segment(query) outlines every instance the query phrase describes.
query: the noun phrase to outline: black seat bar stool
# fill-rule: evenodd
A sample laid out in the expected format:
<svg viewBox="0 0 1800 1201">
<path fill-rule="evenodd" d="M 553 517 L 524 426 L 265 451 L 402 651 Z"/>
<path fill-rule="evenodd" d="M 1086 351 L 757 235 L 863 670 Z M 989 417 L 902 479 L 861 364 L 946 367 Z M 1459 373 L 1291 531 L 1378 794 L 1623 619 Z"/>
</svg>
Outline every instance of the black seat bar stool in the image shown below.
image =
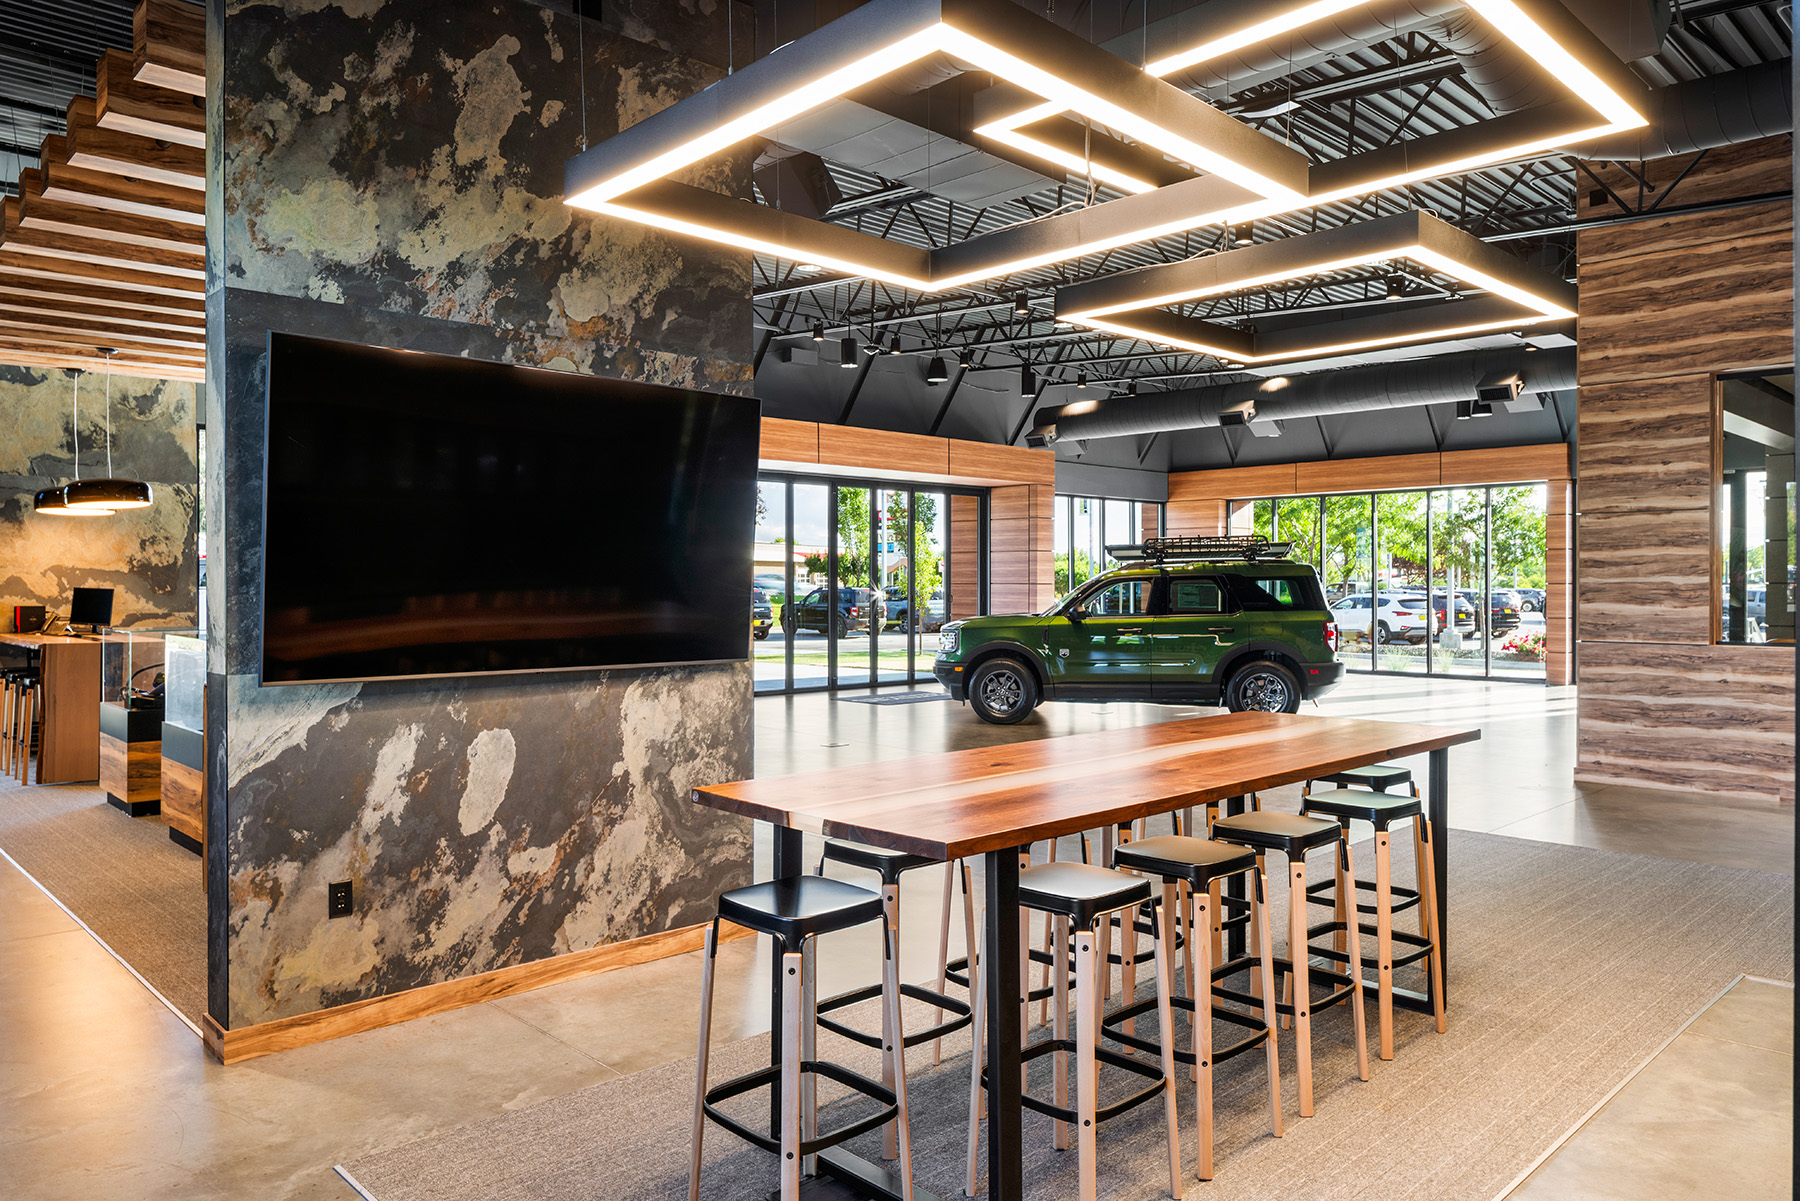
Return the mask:
<svg viewBox="0 0 1800 1201">
<path fill-rule="evenodd" d="M 1346 787 L 1361 787 L 1385 794 L 1390 788 L 1409 787 L 1411 796 L 1418 797 L 1420 793 L 1409 768 L 1397 765 L 1377 764 L 1346 769 L 1342 771 L 1328 774 L 1305 782 L 1303 792 L 1311 793 L 1315 783 L 1324 782 Z"/>
<path fill-rule="evenodd" d="M 1281 852 L 1288 860 L 1290 913 L 1287 958 L 1275 960 L 1292 1000 L 1276 1004 L 1277 1011 L 1291 1020 L 1295 1033 L 1296 1065 L 1300 1116 L 1313 1117 L 1312 1063 L 1310 1034 L 1312 1013 L 1350 1000 L 1360 1079 L 1369 1079 L 1359 939 L 1348 938 L 1348 972 L 1313 967 L 1309 961 L 1316 955 L 1337 962 L 1341 956 L 1332 950 L 1311 945 L 1309 928 L 1306 853 L 1319 847 L 1336 845 L 1343 872 L 1354 879 L 1348 842 L 1340 839 L 1337 822 L 1270 811 L 1260 811 L 1219 819 L 1211 825 L 1214 839 L 1253 848 L 1260 868 L 1267 852 Z M 1324 997 L 1314 998 L 1310 988 L 1316 976 L 1331 989 Z M 1248 959 L 1227 964 L 1233 973 L 1249 967 Z"/>
<path fill-rule="evenodd" d="M 970 961 L 976 958 L 974 952 L 953 964 L 948 962 L 948 941 L 952 883 L 960 867 L 964 900 L 965 945 L 973 950 L 977 943 L 970 870 L 965 862 L 954 862 L 945 878 L 940 931 L 938 985 L 936 989 L 901 982 L 901 994 L 929 1004 L 938 1010 L 938 1023 L 905 1036 L 907 1048 L 931 1041 L 934 1047 L 933 1064 L 941 1062 L 941 1037 L 969 1026 L 972 1020 L 972 995 L 969 1002 L 945 995 L 944 989 L 951 980 L 967 988 Z M 818 869 L 822 876 L 826 861 L 863 868 L 879 874 L 885 919 L 899 937 L 899 876 L 904 872 L 942 862 L 933 858 L 827 838 Z M 881 996 L 884 984 L 878 982 L 817 1001 L 814 1007 L 818 1025 L 865 1046 L 878 1049 L 894 1037 L 884 1006 L 882 1032 L 878 1035 L 856 1029 L 824 1015 Z M 891 1159 L 897 1155 L 896 1132 L 891 1124 L 884 1134 L 884 1156 Z M 884 1075 L 884 1084 L 892 1087 L 893 1081 Z"/>
<path fill-rule="evenodd" d="M 718 912 L 705 937 L 689 1200 L 698 1201 L 704 1127 L 708 1118 L 754 1145 L 780 1157 L 780 1201 L 798 1201 L 802 1173 L 818 1152 L 888 1123 L 896 1123 L 902 1195 L 909 1201 L 913 1196 L 903 1037 L 884 1043 L 884 1073 L 892 1076 L 892 1088 L 838 1064 L 813 1058 L 814 1032 L 807 1001 L 811 989 L 809 944 L 819 936 L 870 922 L 882 924 L 884 1027 L 901 1033 L 897 932 L 886 918 L 881 895 L 838 880 L 815 876 L 798 876 L 751 885 L 720 894 Z M 729 921 L 775 939 L 782 980 L 782 1061 L 707 1088 L 711 1017 L 719 922 Z M 821 1075 L 876 1101 L 880 1109 L 825 1135 L 817 1134 L 811 1087 Z M 780 1130 L 775 1137 L 756 1131 L 716 1109 L 718 1103 L 769 1086 L 776 1088 L 780 1103 Z"/>
<path fill-rule="evenodd" d="M 1210 938 L 1195 939 L 1193 960 L 1204 990 L 1173 998 L 1170 1005 L 1192 1013 L 1192 1050 L 1174 1052 L 1175 1060 L 1190 1066 L 1196 1082 L 1200 1180 L 1213 1179 L 1213 1067 L 1260 1045 L 1265 1048 L 1274 1137 L 1283 1136 L 1275 1009 L 1264 1000 L 1255 1015 L 1214 1006 L 1215 984 L 1226 964 L 1215 968 L 1210 955 Z M 1209 926 L 1216 882 L 1240 874 L 1250 876 L 1249 902 L 1226 898 L 1226 903 L 1247 905 L 1258 951 L 1261 997 L 1274 997 L 1272 936 L 1267 911 L 1267 884 L 1256 854 L 1246 847 L 1188 837 L 1172 836 L 1139 840 L 1116 848 L 1113 859 L 1119 868 L 1161 878 L 1164 912 L 1177 905 L 1177 889 L 1184 884 L 1196 907 L 1200 926 Z M 1123 1026 L 1154 1003 L 1149 1000 L 1124 1006 L 1103 1019 L 1106 1037 L 1149 1053 L 1161 1050 L 1154 1044 L 1113 1026 Z M 1214 1017 L 1252 1031 L 1228 1046 L 1215 1046 L 1211 1033 Z"/>
<path fill-rule="evenodd" d="M 1352 820 L 1370 822 L 1375 832 L 1376 878 L 1373 882 L 1358 880 L 1341 865 L 1335 879 L 1308 888 L 1310 902 L 1334 909 L 1330 927 L 1339 932 L 1339 945 L 1351 925 L 1347 908 L 1353 897 L 1358 917 L 1356 929 L 1376 937 L 1380 1059 L 1393 1059 L 1394 969 L 1426 959 L 1428 992 L 1438 1033 L 1446 1032 L 1446 1022 L 1441 981 L 1441 955 L 1434 927 L 1435 850 L 1431 829 L 1419 798 L 1342 788 L 1302 796 L 1302 813 L 1336 820 L 1344 846 L 1350 844 Z M 1419 889 L 1395 885 L 1391 878 L 1390 826 L 1396 821 L 1412 821 Z M 1421 931 L 1417 934 L 1393 929 L 1393 915 L 1407 908 L 1418 908 Z M 1361 925 L 1360 915 L 1373 914 L 1377 922 L 1373 928 Z M 1413 949 L 1396 957 L 1395 941 Z M 1361 902 L 1363 891 L 1374 893 L 1373 905 Z"/>
<path fill-rule="evenodd" d="M 1020 871 L 1018 898 L 1023 910 L 1050 914 L 1056 925 L 1058 945 L 1063 945 L 1072 929 L 1076 963 L 1074 1039 L 1068 1035 L 1069 1005 L 1066 973 L 1053 971 L 1053 1035 L 1030 1043 L 1020 1055 L 1024 1063 L 1048 1054 L 1054 1055 L 1055 1100 L 1049 1102 L 1021 1093 L 1022 1106 L 1055 1119 L 1054 1138 L 1057 1149 L 1068 1149 L 1068 1126 L 1076 1127 L 1080 1201 L 1097 1201 L 1096 1124 L 1161 1096 L 1165 1106 L 1172 1197 L 1182 1193 L 1177 1109 L 1171 1035 L 1170 915 L 1146 879 L 1088 864 L 1064 861 L 1033 866 Z M 1110 913 L 1149 906 L 1157 912 L 1155 950 L 1161 1061 L 1157 1067 L 1100 1046 L 1102 999 L 1099 986 L 1102 967 L 1095 929 Z M 985 981 L 979 981 L 976 993 L 976 1045 L 972 1065 L 966 1194 L 976 1196 L 980 1101 L 987 1081 L 981 1041 L 987 1001 Z M 1151 1086 L 1103 1106 L 1097 1100 L 1098 1066 L 1103 1063 L 1152 1080 Z M 1069 1106 L 1068 1057 L 1075 1054 L 1074 1107 Z"/>
</svg>

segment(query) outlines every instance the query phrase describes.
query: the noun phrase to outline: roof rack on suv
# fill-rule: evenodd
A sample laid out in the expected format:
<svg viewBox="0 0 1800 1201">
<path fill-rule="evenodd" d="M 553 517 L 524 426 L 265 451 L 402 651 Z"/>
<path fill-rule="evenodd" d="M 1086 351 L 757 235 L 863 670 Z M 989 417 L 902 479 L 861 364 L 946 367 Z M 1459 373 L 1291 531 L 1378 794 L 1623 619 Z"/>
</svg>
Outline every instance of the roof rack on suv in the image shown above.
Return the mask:
<svg viewBox="0 0 1800 1201">
<path fill-rule="evenodd" d="M 1145 539 L 1141 544 L 1109 545 L 1105 549 L 1108 554 L 1119 561 L 1137 560 L 1157 563 L 1180 562 L 1254 562 L 1288 558 L 1292 551 L 1292 542 L 1274 542 L 1260 536 L 1230 535 L 1226 536 L 1182 536 Z"/>
</svg>

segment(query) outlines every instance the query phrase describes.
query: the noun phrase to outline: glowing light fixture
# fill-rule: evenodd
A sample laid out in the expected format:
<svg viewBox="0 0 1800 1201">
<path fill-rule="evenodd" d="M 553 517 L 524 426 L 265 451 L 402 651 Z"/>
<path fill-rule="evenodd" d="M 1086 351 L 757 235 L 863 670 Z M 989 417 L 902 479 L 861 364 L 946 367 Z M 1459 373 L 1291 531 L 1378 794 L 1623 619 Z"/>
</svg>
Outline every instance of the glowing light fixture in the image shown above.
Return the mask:
<svg viewBox="0 0 1800 1201">
<path fill-rule="evenodd" d="M 852 335 L 847 334 L 840 342 L 840 368 L 854 368 L 858 366 L 857 339 Z"/>
<path fill-rule="evenodd" d="M 1374 221 L 1279 240 L 1221 254 L 1135 270 L 1058 289 L 1054 298 L 1057 317 L 1072 323 L 1215 356 L 1228 366 L 1317 356 L 1526 326 L 1574 317 L 1574 288 L 1425 213 L 1414 211 Z M 1168 305 L 1403 260 L 1489 294 L 1447 310 L 1439 306 L 1254 333 L 1167 311 Z"/>
<path fill-rule="evenodd" d="M 812 327 L 811 336 L 815 342 L 822 342 L 825 338 L 825 328 L 823 322 L 815 322 Z"/>
<path fill-rule="evenodd" d="M 72 507 L 68 502 L 67 485 L 38 491 L 34 494 L 33 507 L 35 513 L 57 516 L 86 516 L 98 517 L 114 515 L 114 510 L 103 506 Z M 80 483 L 79 414 L 78 400 L 80 371 L 75 368 L 68 371 L 72 384 L 72 410 L 71 433 L 73 442 L 75 482 Z"/>
<path fill-rule="evenodd" d="M 949 379 L 949 373 L 945 359 L 941 356 L 933 356 L 929 361 L 924 378 L 928 384 L 937 384 L 945 382 Z"/>
<path fill-rule="evenodd" d="M 1035 397 L 1039 391 L 1038 382 L 1034 371 L 1029 363 L 1021 364 L 1020 373 L 1020 395 L 1026 397 Z"/>
</svg>

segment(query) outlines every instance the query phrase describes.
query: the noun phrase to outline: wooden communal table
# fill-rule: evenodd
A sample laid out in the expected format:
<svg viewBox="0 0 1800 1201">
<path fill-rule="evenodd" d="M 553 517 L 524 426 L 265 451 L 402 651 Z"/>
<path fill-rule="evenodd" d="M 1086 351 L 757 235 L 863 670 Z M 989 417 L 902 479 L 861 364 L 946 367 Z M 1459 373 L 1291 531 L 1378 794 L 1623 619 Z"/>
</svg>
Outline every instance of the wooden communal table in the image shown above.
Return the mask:
<svg viewBox="0 0 1800 1201">
<path fill-rule="evenodd" d="M 802 874 L 802 835 L 808 832 L 947 860 L 985 856 L 984 969 L 988 992 L 986 1041 L 992 1066 L 988 1127 L 988 1194 L 992 1201 L 1019 1201 L 1023 1186 L 1019 1104 L 1021 1024 L 1019 853 L 1039 841 L 1213 802 L 1239 813 L 1249 793 L 1420 753 L 1430 753 L 1427 804 L 1436 839 L 1437 928 L 1442 939 L 1446 996 L 1449 970 L 1447 925 L 1448 853 L 1447 749 L 1480 738 L 1476 730 L 1329 717 L 1245 712 L 698 788 L 693 801 L 774 825 L 774 875 Z M 819 1156 L 820 1169 L 876 1197 L 900 1197 L 898 1176 L 839 1147 Z M 771 971 L 771 1013 L 780 1013 L 780 979 Z M 771 1055 L 781 1057 L 778 1022 Z M 931 1201 L 929 1193 L 915 1189 L 917 1201 Z M 1396 996 L 1399 1005 L 1422 998 Z"/>
<path fill-rule="evenodd" d="M 94 637 L 72 637 L 41 633 L 0 633 L 0 643 L 37 654 L 42 698 L 35 783 L 42 784 L 93 781 L 99 778 L 101 674 L 101 641 Z"/>
</svg>

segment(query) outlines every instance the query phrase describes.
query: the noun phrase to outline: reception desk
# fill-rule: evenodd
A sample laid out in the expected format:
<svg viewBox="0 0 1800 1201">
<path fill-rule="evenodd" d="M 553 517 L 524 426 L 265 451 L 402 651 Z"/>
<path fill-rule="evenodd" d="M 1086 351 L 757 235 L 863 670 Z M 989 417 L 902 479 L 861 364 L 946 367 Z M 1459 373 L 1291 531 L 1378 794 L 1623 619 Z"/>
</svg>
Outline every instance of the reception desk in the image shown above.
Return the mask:
<svg viewBox="0 0 1800 1201">
<path fill-rule="evenodd" d="M 42 718 L 32 783 L 44 784 L 96 781 L 99 777 L 101 671 L 102 643 L 98 638 L 79 638 L 39 633 L 27 634 L 0 634 L 0 644 L 37 653 L 42 695 Z"/>
</svg>

